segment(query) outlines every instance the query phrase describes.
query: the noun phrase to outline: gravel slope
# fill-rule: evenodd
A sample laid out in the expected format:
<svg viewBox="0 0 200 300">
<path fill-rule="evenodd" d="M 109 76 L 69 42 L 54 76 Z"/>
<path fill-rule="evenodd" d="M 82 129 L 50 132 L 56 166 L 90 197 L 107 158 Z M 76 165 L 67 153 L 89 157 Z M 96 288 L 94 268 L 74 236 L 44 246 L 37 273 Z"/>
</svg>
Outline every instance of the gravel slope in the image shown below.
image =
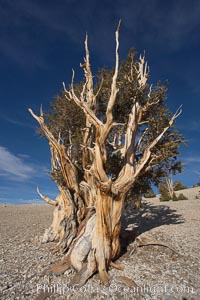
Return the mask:
<svg viewBox="0 0 200 300">
<path fill-rule="evenodd" d="M 41 244 L 36 237 L 42 235 L 51 222 L 52 216 L 52 207 L 45 205 L 0 205 L 0 254 L 0 287 L 1 299 L 33 299 L 37 296 L 38 291 L 51 289 L 52 294 L 48 299 L 86 299 L 90 298 L 101 299 L 200 299 L 200 187 L 182 191 L 190 200 L 182 201 L 159 202 L 158 198 L 144 200 L 142 209 L 133 213 L 128 207 L 124 217 L 125 232 L 130 243 L 128 250 L 136 244 L 131 239 L 131 230 L 137 231 L 142 236 L 152 237 L 173 247 L 180 255 L 163 246 L 152 245 L 139 248 L 132 255 L 125 253 L 118 261 L 124 268 L 123 272 L 115 269 L 110 270 L 111 285 L 107 288 L 99 284 L 99 275 L 95 275 L 82 289 L 70 287 L 69 282 L 73 274 L 72 270 L 61 276 L 40 276 L 42 270 L 59 258 L 58 254 L 52 254 L 50 250 L 52 244 Z M 125 276 L 135 281 L 139 288 L 133 289 L 117 276 Z"/>
</svg>

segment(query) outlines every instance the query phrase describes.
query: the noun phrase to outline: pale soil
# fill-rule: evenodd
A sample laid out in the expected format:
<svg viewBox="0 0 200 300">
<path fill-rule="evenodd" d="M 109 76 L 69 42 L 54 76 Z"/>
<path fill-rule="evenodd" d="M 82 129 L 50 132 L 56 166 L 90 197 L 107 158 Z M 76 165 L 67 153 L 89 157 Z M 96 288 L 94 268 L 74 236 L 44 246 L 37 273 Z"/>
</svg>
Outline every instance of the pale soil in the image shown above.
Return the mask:
<svg viewBox="0 0 200 300">
<path fill-rule="evenodd" d="M 129 208 L 125 215 L 124 222 L 127 230 L 137 230 L 144 235 L 155 238 L 170 245 L 178 251 L 182 256 L 177 255 L 169 249 L 161 246 L 146 246 L 140 248 L 130 256 L 126 254 L 117 262 L 124 266 L 123 271 L 113 269 L 109 272 L 112 284 L 107 288 L 101 285 L 97 274 L 81 289 L 73 288 L 69 285 L 70 278 L 74 275 L 72 271 L 60 276 L 41 276 L 41 271 L 51 263 L 58 259 L 59 255 L 51 254 L 50 249 L 52 244 L 40 244 L 36 236 L 42 235 L 51 222 L 52 216 L 52 207 L 45 205 L 0 205 L 0 287 L 1 299 L 35 299 L 38 290 L 51 288 L 53 292 L 49 299 L 149 299 L 200 299 L 200 187 L 182 191 L 190 200 L 171 202 L 159 202 L 157 198 L 145 200 L 141 210 L 130 213 Z M 138 291 L 122 284 L 117 276 L 124 275 L 134 280 L 139 287 Z M 198 194 L 199 199 L 195 199 Z"/>
</svg>

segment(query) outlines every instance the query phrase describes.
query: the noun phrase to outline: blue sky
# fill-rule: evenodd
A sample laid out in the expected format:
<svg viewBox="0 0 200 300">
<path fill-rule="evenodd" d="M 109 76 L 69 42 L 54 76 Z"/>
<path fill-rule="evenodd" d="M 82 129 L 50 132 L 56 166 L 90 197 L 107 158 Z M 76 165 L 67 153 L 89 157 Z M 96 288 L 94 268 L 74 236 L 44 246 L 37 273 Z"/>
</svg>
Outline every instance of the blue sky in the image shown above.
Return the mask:
<svg viewBox="0 0 200 300">
<path fill-rule="evenodd" d="M 79 65 L 83 60 L 85 31 L 88 32 L 92 66 L 95 74 L 98 67 L 113 66 L 114 60 L 115 39 L 114 34 L 118 20 L 122 18 L 122 24 L 120 32 L 120 59 L 123 60 L 130 47 L 134 47 L 139 54 L 145 52 L 151 70 L 150 82 L 168 79 L 169 84 L 167 104 L 173 112 L 183 103 L 183 112 L 177 121 L 177 126 L 188 141 L 188 148 L 181 148 L 181 158 L 185 165 L 184 172 L 175 179 L 183 181 L 187 186 L 191 186 L 200 180 L 200 112 L 200 60 L 199 56 L 200 44 L 200 0 L 170 0 L 166 1 L 156 0 L 118 0 L 112 1 L 96 0 L 49 0 L 0 0 L 0 138 L 0 203 L 41 203 L 35 189 L 38 184 L 42 192 L 53 198 L 58 194 L 56 187 L 49 178 L 50 162 L 48 143 L 34 132 L 37 126 L 35 121 L 28 112 L 29 106 L 37 113 L 42 102 L 44 110 L 48 108 L 49 103 L 62 88 L 61 82 L 69 83 L 71 79 L 71 69 L 75 69 L 77 80 L 82 79 L 83 75 Z"/>
</svg>

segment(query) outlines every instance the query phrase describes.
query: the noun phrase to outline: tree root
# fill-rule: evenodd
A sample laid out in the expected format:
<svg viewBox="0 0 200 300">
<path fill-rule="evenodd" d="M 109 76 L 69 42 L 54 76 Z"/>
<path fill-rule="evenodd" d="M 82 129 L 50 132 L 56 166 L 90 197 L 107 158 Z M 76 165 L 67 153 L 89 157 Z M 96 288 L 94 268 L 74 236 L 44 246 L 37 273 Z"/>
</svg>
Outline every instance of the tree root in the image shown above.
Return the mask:
<svg viewBox="0 0 200 300">
<path fill-rule="evenodd" d="M 93 274 L 94 273 L 91 273 L 88 269 L 86 264 L 85 266 L 83 266 L 81 270 L 75 274 L 75 275 L 72 280 L 71 279 L 70 285 L 80 287 L 84 285 L 87 281 Z"/>
<path fill-rule="evenodd" d="M 105 286 L 109 286 L 110 282 L 110 279 L 108 274 L 106 270 L 99 270 L 99 273 L 100 279 Z"/>
<path fill-rule="evenodd" d="M 71 268 L 71 264 L 69 264 L 66 262 L 63 262 L 55 264 L 53 266 L 49 267 L 42 272 L 42 275 L 52 275 L 52 274 L 56 275 L 60 275 L 64 273 L 66 271 Z"/>
<path fill-rule="evenodd" d="M 125 284 L 125 285 L 135 289 L 138 289 L 139 287 L 135 282 L 135 281 L 125 276 L 115 276 L 115 280 L 116 278 L 118 282 L 121 283 Z"/>
<path fill-rule="evenodd" d="M 70 268 L 72 267 L 72 265 L 70 259 L 70 253 L 64 257 L 61 261 L 58 261 L 49 267 L 43 270 L 42 275 L 49 275 L 53 274 L 58 275 L 62 274 Z"/>
<path fill-rule="evenodd" d="M 116 269 L 121 270 L 125 270 L 123 269 L 125 268 L 120 265 L 111 261 L 110 264 L 110 266 Z"/>
<path fill-rule="evenodd" d="M 87 281 L 97 270 L 97 266 L 94 253 L 95 253 L 95 250 L 93 249 L 91 249 L 88 256 L 88 260 L 87 263 L 83 263 L 82 269 L 78 272 L 77 273 L 71 281 L 71 285 L 75 285 L 80 287 L 84 285 Z"/>
<path fill-rule="evenodd" d="M 131 255 L 136 251 L 138 247 L 149 246 L 161 246 L 165 247 L 169 249 L 173 252 L 179 256 L 182 256 L 182 254 L 178 253 L 174 248 L 163 242 L 161 242 L 157 240 L 150 237 L 144 236 L 138 236 L 135 240 L 136 243 L 134 248 L 130 251 L 130 255 Z"/>
</svg>

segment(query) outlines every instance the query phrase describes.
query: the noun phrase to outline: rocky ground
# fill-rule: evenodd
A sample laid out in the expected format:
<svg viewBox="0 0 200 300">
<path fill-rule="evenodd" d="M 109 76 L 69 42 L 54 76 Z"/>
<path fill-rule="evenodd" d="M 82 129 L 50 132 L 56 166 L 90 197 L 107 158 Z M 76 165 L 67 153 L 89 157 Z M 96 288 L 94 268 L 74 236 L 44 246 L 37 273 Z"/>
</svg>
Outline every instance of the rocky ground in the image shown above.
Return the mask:
<svg viewBox="0 0 200 300">
<path fill-rule="evenodd" d="M 52 244 L 41 244 L 36 236 L 41 236 L 46 228 L 50 225 L 52 217 L 52 207 L 45 205 L 0 205 L 0 287 L 1 299 L 35 299 L 40 291 L 51 291 L 50 299 L 165 299 L 200 299 L 200 211 L 200 187 L 182 191 L 190 200 L 171 202 L 159 202 L 158 198 L 144 200 L 142 209 L 133 212 L 128 208 L 124 216 L 125 235 L 129 241 L 128 251 L 118 261 L 124 268 L 123 272 L 112 268 L 109 272 L 111 280 L 109 288 L 100 284 L 98 274 L 88 281 L 84 288 L 70 287 L 70 279 L 73 275 L 73 269 L 60 276 L 41 276 L 42 271 L 49 265 L 59 259 L 59 255 L 51 252 Z M 135 242 L 130 240 L 132 230 L 145 237 L 151 237 L 172 247 L 178 254 L 166 247 L 158 245 L 151 245 L 138 248 L 134 251 Z M 134 280 L 137 286 L 133 287 L 132 282 L 127 283 L 127 278 Z"/>
</svg>

